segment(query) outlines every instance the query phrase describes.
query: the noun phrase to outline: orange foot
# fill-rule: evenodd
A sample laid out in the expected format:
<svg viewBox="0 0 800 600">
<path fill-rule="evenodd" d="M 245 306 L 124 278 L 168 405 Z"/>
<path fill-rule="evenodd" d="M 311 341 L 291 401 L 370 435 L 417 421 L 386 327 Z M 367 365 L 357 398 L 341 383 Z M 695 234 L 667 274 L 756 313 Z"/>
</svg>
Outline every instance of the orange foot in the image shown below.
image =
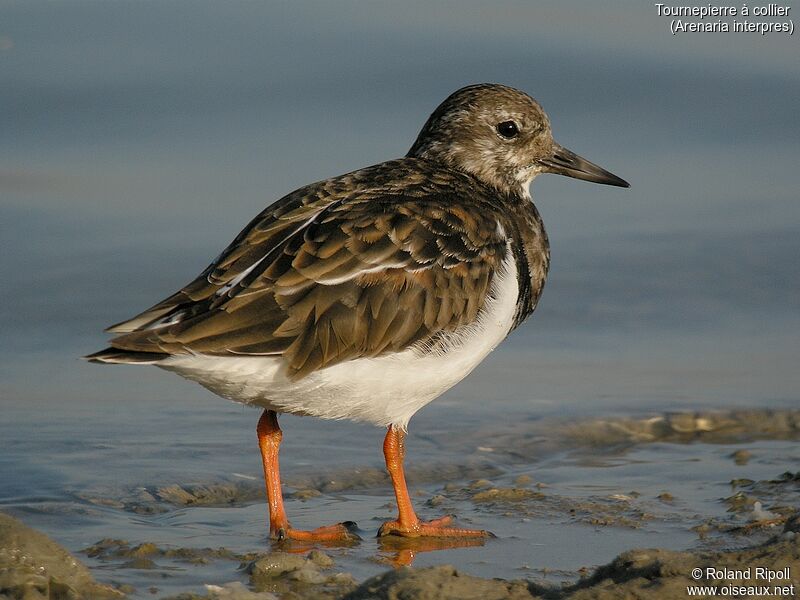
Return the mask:
<svg viewBox="0 0 800 600">
<path fill-rule="evenodd" d="M 271 531 L 271 537 L 280 541 L 286 539 L 299 541 L 320 542 L 349 542 L 356 541 L 361 539 L 356 532 L 357 527 L 355 523 L 351 521 L 322 527 L 307 531 L 294 529 L 287 523 L 285 527 L 280 527 L 276 528 Z"/>
<path fill-rule="evenodd" d="M 426 522 L 417 520 L 409 524 L 403 524 L 398 520 L 389 521 L 384 523 L 379 530 L 378 536 L 396 535 L 413 538 L 420 537 L 478 538 L 495 537 L 490 531 L 450 527 L 449 526 L 453 519 L 450 515 L 441 518 Z"/>
</svg>

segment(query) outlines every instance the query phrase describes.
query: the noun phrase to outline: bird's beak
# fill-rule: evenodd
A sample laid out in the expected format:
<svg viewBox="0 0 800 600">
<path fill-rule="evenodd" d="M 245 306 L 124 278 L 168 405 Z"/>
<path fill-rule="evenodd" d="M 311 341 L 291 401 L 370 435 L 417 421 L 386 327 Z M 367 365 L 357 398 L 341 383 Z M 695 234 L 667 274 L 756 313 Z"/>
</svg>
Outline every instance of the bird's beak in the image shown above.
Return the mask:
<svg viewBox="0 0 800 600">
<path fill-rule="evenodd" d="M 581 157 L 558 144 L 554 143 L 552 157 L 539 160 L 540 165 L 544 167 L 543 172 L 554 173 L 592 182 L 621 187 L 630 187 L 629 183 L 595 164 Z"/>
</svg>

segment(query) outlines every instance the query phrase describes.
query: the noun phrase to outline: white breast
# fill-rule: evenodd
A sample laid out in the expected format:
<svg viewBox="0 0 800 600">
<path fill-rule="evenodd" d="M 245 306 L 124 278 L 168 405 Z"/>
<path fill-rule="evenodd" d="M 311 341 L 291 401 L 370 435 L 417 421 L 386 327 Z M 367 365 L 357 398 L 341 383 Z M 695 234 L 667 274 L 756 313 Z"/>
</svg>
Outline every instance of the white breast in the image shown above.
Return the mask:
<svg viewBox="0 0 800 600">
<path fill-rule="evenodd" d="M 175 355 L 157 365 L 196 381 L 225 398 L 278 411 L 335 419 L 365 421 L 384 426 L 392 424 L 405 428 L 413 414 L 469 374 L 510 332 L 515 317 L 518 294 L 517 268 L 509 243 L 506 259 L 494 275 L 487 300 L 474 322 L 447 335 L 437 351 L 426 353 L 417 348 L 381 357 L 356 359 L 321 369 L 295 382 L 287 378 L 281 357 Z"/>
</svg>

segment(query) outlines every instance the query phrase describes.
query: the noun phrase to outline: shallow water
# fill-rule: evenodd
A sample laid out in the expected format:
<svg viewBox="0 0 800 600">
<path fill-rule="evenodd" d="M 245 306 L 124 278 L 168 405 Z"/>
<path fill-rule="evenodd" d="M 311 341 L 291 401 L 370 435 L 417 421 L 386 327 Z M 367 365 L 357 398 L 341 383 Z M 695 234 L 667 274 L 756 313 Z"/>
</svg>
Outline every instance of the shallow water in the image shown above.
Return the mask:
<svg viewBox="0 0 800 600">
<path fill-rule="evenodd" d="M 378 540 L 373 536 L 382 521 L 393 517 L 393 498 L 378 457 L 382 432 L 366 426 L 333 422 L 324 428 L 314 419 L 284 418 L 285 441 L 282 450 L 289 516 L 301 528 L 355 519 L 364 540 L 350 547 L 322 547 L 336 562 L 336 570 L 352 573 L 359 581 L 394 564 L 429 565 L 451 563 L 469 573 L 488 577 L 533 578 L 556 583 L 575 580 L 583 569 L 606 562 L 625 549 L 646 546 L 679 550 L 722 542 L 726 547 L 753 542 L 750 537 L 732 538 L 724 529 L 750 522 L 753 499 L 760 499 L 767 511 L 798 505 L 800 488 L 790 483 L 778 493 L 747 490 L 751 504 L 732 514 L 725 500 L 737 492 L 731 480 L 775 480 L 800 462 L 800 415 L 795 411 L 691 414 L 635 419 L 531 419 L 519 414 L 517 423 L 490 421 L 478 411 L 460 418 L 473 426 L 443 428 L 450 409 L 432 407 L 409 436 L 409 484 L 422 517 L 456 514 L 461 524 L 492 530 L 497 536 L 479 547 L 427 547 L 398 540 Z M 151 586 L 164 595 L 247 578 L 236 559 L 207 555 L 207 564 L 190 564 L 178 557 L 156 556 L 153 564 L 135 564 L 130 556 L 87 556 L 86 549 L 104 538 L 124 539 L 131 547 L 150 542 L 165 550 L 222 548 L 240 555 L 288 546 L 269 543 L 253 425 L 257 412 L 221 403 L 177 407 L 169 411 L 144 411 L 134 417 L 142 426 L 135 432 L 124 422 L 114 428 L 100 427 L 79 414 L 61 419 L 56 434 L 20 419 L 1 430 L 6 447 L 0 469 L 6 483 L 0 498 L 2 509 L 45 532 L 86 561 L 101 582 L 133 585 L 136 597 L 152 597 Z M 703 540 L 693 528 L 712 521 L 720 531 Z M 735 460 L 734 451 L 748 450 L 745 462 Z M 307 552 L 310 546 L 287 547 Z"/>
<path fill-rule="evenodd" d="M 797 438 L 774 431 L 661 437 L 628 421 L 675 412 L 793 409 L 800 405 L 800 205 L 797 200 L 800 74 L 795 38 L 776 36 L 671 36 L 651 6 L 640 3 L 508 2 L 489 12 L 481 2 L 404 5 L 245 3 L 28 2 L 5 3 L 0 20 L 0 333 L 0 507 L 41 528 L 89 563 L 100 580 L 132 583 L 143 598 L 152 584 L 162 594 L 245 577 L 234 560 L 215 559 L 203 566 L 159 556 L 153 569 L 122 567 L 127 559 L 89 558 L 79 551 L 108 536 L 172 548 L 228 547 L 241 555 L 268 547 L 254 427 L 258 414 L 157 369 L 90 366 L 77 358 L 104 346 L 102 328 L 147 307 L 191 279 L 265 205 L 302 184 L 404 154 L 431 109 L 452 90 L 475 81 L 501 81 L 531 92 L 544 104 L 560 142 L 632 182 L 630 191 L 542 177 L 532 188 L 552 242 L 552 271 L 537 313 L 465 381 L 419 413 L 410 424 L 408 467 L 417 506 L 425 517 L 454 511 L 461 522 L 490 529 L 499 536 L 480 547 L 417 552 L 415 565 L 450 563 L 481 575 L 567 579 L 633 545 L 678 548 L 740 540 L 722 532 L 701 541 L 691 528 L 709 519 L 735 523 L 748 515 L 727 512 L 731 479 L 769 480 L 797 467 Z M 312 498 L 288 497 L 289 516 L 301 527 L 354 519 L 366 534 L 361 545 L 330 551 L 341 569 L 365 578 L 410 549 L 382 547 L 371 535 L 393 512 L 380 451 L 383 432 L 370 426 L 285 417 L 282 462 L 288 492 L 318 490 Z M 176 487 L 220 493 L 221 505 L 176 506 Z M 527 489 L 517 504 L 474 502 L 491 487 Z M 741 448 L 754 454 L 745 466 L 728 457 Z M 765 506 L 797 501 L 764 495 Z"/>
</svg>

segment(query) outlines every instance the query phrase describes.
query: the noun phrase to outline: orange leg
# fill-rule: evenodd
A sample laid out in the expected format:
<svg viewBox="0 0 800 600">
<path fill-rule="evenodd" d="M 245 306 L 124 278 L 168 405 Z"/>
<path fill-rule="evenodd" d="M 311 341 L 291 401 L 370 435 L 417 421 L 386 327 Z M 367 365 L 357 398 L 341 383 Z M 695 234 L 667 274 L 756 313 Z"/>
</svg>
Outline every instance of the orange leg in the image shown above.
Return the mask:
<svg viewBox="0 0 800 600">
<path fill-rule="evenodd" d="M 282 432 L 278 424 L 276 411 L 265 410 L 259 420 L 257 427 L 257 431 L 264 469 L 267 499 L 269 507 L 270 531 L 270 537 L 280 540 L 287 538 L 302 541 L 348 541 L 359 539 L 357 535 L 351 532 L 345 524 L 339 524 L 323 527 L 309 531 L 302 531 L 291 528 L 285 512 L 282 495 L 278 456 L 279 448 L 282 438 Z"/>
<path fill-rule="evenodd" d="M 492 537 L 489 531 L 457 528 L 447 526 L 452 522 L 452 518 L 448 516 L 426 522 L 420 521 L 414 511 L 409 495 L 404 475 L 403 464 L 405 453 L 405 447 L 404 442 L 406 433 L 402 429 L 389 426 L 383 446 L 387 469 L 392 480 L 397 502 L 399 514 L 398 519 L 384 523 L 379 530 L 378 536 L 393 535 L 409 537 Z"/>
</svg>

